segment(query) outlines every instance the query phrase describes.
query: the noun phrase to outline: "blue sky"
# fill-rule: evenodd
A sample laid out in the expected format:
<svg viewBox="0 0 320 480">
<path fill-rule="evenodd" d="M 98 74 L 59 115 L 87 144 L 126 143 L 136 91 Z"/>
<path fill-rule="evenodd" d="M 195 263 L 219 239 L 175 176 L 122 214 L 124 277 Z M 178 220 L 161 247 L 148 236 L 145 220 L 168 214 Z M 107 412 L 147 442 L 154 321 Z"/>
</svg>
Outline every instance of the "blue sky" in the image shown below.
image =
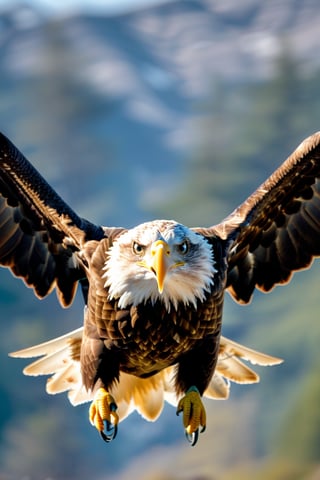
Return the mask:
<svg viewBox="0 0 320 480">
<path fill-rule="evenodd" d="M 139 7 L 158 3 L 162 3 L 165 1 L 173 1 L 171 0 L 148 0 L 29 0 L 26 3 L 37 5 L 43 9 L 50 12 L 69 11 L 83 9 L 88 11 L 97 10 L 110 12 L 114 12 L 128 10 Z M 12 5 L 15 3 L 20 3 L 19 0 L 0 0 L 0 7 Z"/>
</svg>

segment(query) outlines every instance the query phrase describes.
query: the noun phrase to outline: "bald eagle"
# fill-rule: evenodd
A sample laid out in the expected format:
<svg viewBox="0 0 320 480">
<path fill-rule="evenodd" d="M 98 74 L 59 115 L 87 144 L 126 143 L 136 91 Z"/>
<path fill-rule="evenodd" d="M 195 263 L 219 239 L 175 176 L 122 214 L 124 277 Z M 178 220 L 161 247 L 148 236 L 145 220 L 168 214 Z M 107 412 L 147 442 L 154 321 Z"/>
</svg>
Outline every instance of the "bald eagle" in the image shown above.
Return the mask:
<svg viewBox="0 0 320 480">
<path fill-rule="evenodd" d="M 71 404 L 92 401 L 89 412 L 90 420 L 107 442 L 116 436 L 119 421 L 136 409 L 147 419 L 154 420 L 159 416 L 165 399 L 177 406 L 177 412 L 183 414 L 183 424 L 189 442 L 194 445 L 207 422 L 202 397 L 227 398 L 230 381 L 249 383 L 258 381 L 258 375 L 241 360 L 247 360 L 254 364 L 269 365 L 279 363 L 280 359 L 254 351 L 221 336 L 222 308 L 226 289 L 236 301 L 245 304 L 249 302 L 255 289 L 269 292 L 275 285 L 288 283 L 294 271 L 309 267 L 314 257 L 320 255 L 320 132 L 306 139 L 282 165 L 243 203 L 219 224 L 206 228 L 189 228 L 172 220 L 157 220 L 141 224 L 132 229 L 98 226 L 79 217 L 58 195 L 19 151 L 3 134 L 0 138 L 0 264 L 25 281 L 40 299 L 55 290 L 62 307 L 68 307 L 73 302 L 78 283 L 82 290 L 85 305 L 83 327 L 48 342 L 13 353 L 16 357 L 41 357 L 23 370 L 29 375 L 50 374 L 46 389 L 50 394 L 67 390 Z"/>
</svg>

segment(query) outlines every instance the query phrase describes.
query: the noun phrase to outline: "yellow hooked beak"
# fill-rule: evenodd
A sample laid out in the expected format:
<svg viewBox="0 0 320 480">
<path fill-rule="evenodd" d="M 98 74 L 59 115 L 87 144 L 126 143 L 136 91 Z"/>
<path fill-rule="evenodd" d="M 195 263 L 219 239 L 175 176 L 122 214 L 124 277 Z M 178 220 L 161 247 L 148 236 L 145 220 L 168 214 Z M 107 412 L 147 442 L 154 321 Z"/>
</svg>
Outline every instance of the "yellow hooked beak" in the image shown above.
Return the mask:
<svg viewBox="0 0 320 480">
<path fill-rule="evenodd" d="M 151 260 L 150 270 L 154 272 L 156 276 L 158 286 L 158 290 L 160 294 L 163 292 L 164 282 L 169 266 L 170 262 L 168 260 L 171 253 L 169 245 L 165 241 L 161 240 L 158 240 L 152 244 L 151 250 L 152 262 Z"/>
</svg>

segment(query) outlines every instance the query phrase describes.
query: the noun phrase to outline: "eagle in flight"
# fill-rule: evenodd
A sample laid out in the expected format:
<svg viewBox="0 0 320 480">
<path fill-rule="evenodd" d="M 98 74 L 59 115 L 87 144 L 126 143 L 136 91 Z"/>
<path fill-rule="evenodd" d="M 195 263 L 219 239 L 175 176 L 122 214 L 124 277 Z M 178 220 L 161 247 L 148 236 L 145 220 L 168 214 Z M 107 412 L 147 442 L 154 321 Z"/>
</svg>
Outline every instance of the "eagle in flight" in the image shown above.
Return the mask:
<svg viewBox="0 0 320 480">
<path fill-rule="evenodd" d="M 193 446 L 207 423 L 202 397 L 227 398 L 230 380 L 242 383 L 258 382 L 258 376 L 243 360 L 262 365 L 274 365 L 282 360 L 250 349 L 221 336 L 222 310 L 225 291 L 242 304 L 249 303 L 255 288 L 268 293 L 275 285 L 288 283 L 294 271 L 309 267 L 314 257 L 320 254 L 320 131 L 306 139 L 280 167 L 243 203 L 219 224 L 206 228 L 190 228 L 171 220 L 157 220 L 141 224 L 131 229 L 99 226 L 79 217 L 58 195 L 20 152 L 4 135 L 0 135 L 0 264 L 22 279 L 41 299 L 55 289 L 61 306 L 68 307 L 72 303 L 79 283 L 85 303 L 83 327 L 53 340 L 13 353 L 17 357 L 41 357 L 25 368 L 24 372 L 31 375 L 48 374 L 47 391 L 53 393 L 67 391 L 72 405 L 91 400 L 89 418 L 105 441 L 111 441 L 116 435 L 119 421 L 136 409 L 147 419 L 154 420 L 159 416 L 165 399 L 177 406 L 177 413 L 182 413 L 184 428 L 189 441 Z"/>
</svg>

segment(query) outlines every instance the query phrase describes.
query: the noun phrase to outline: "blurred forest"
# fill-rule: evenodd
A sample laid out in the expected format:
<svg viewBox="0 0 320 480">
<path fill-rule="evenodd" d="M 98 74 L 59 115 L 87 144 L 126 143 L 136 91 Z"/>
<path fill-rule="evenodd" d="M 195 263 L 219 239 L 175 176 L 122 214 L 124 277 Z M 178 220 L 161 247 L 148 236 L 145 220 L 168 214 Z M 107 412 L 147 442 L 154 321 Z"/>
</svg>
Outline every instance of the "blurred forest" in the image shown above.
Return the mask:
<svg viewBox="0 0 320 480">
<path fill-rule="evenodd" d="M 233 0 L 220 10 L 214 0 L 174 2 L 115 17 L 76 14 L 66 17 L 47 17 L 26 4 L 9 7 L 0 12 L 0 128 L 17 145 L 78 214 L 100 224 L 129 226 L 155 217 L 172 218 L 191 226 L 210 225 L 218 222 L 235 208 L 288 156 L 303 138 L 320 128 L 320 63 L 315 62 L 320 46 L 312 26 L 320 21 L 318 3 L 310 0 L 298 8 L 295 0 L 262 4 L 257 0 L 245 1 L 242 8 Z M 286 360 L 281 366 L 259 369 L 260 385 L 231 387 L 231 398 L 225 402 L 207 402 L 208 425 L 196 448 L 190 449 L 183 436 L 182 426 L 169 405 L 154 425 L 134 414 L 120 425 L 118 437 L 110 446 L 103 443 L 87 420 L 88 404 L 73 409 L 65 396 L 49 397 L 45 392 L 45 378 L 25 378 L 22 373 L 25 362 L 8 358 L 8 352 L 40 342 L 79 326 L 82 321 L 81 295 L 69 310 L 61 310 L 54 294 L 40 303 L 22 282 L 3 269 L 0 275 L 1 334 L 0 339 L 0 480 L 128 480 L 248 480 L 320 480 L 320 359 L 319 288 L 320 266 L 317 260 L 310 270 L 295 275 L 288 287 L 275 289 L 269 296 L 256 292 L 253 303 L 243 309 L 226 295 L 223 333 L 233 339 Z M 253 43 L 258 38 L 273 39 L 268 55 L 250 46 L 254 55 L 238 52 L 244 34 Z M 236 59 L 226 56 L 226 51 L 237 52 Z M 305 44 L 300 43 L 300 31 L 304 31 Z M 215 54 L 209 67 L 209 51 Z"/>
</svg>

